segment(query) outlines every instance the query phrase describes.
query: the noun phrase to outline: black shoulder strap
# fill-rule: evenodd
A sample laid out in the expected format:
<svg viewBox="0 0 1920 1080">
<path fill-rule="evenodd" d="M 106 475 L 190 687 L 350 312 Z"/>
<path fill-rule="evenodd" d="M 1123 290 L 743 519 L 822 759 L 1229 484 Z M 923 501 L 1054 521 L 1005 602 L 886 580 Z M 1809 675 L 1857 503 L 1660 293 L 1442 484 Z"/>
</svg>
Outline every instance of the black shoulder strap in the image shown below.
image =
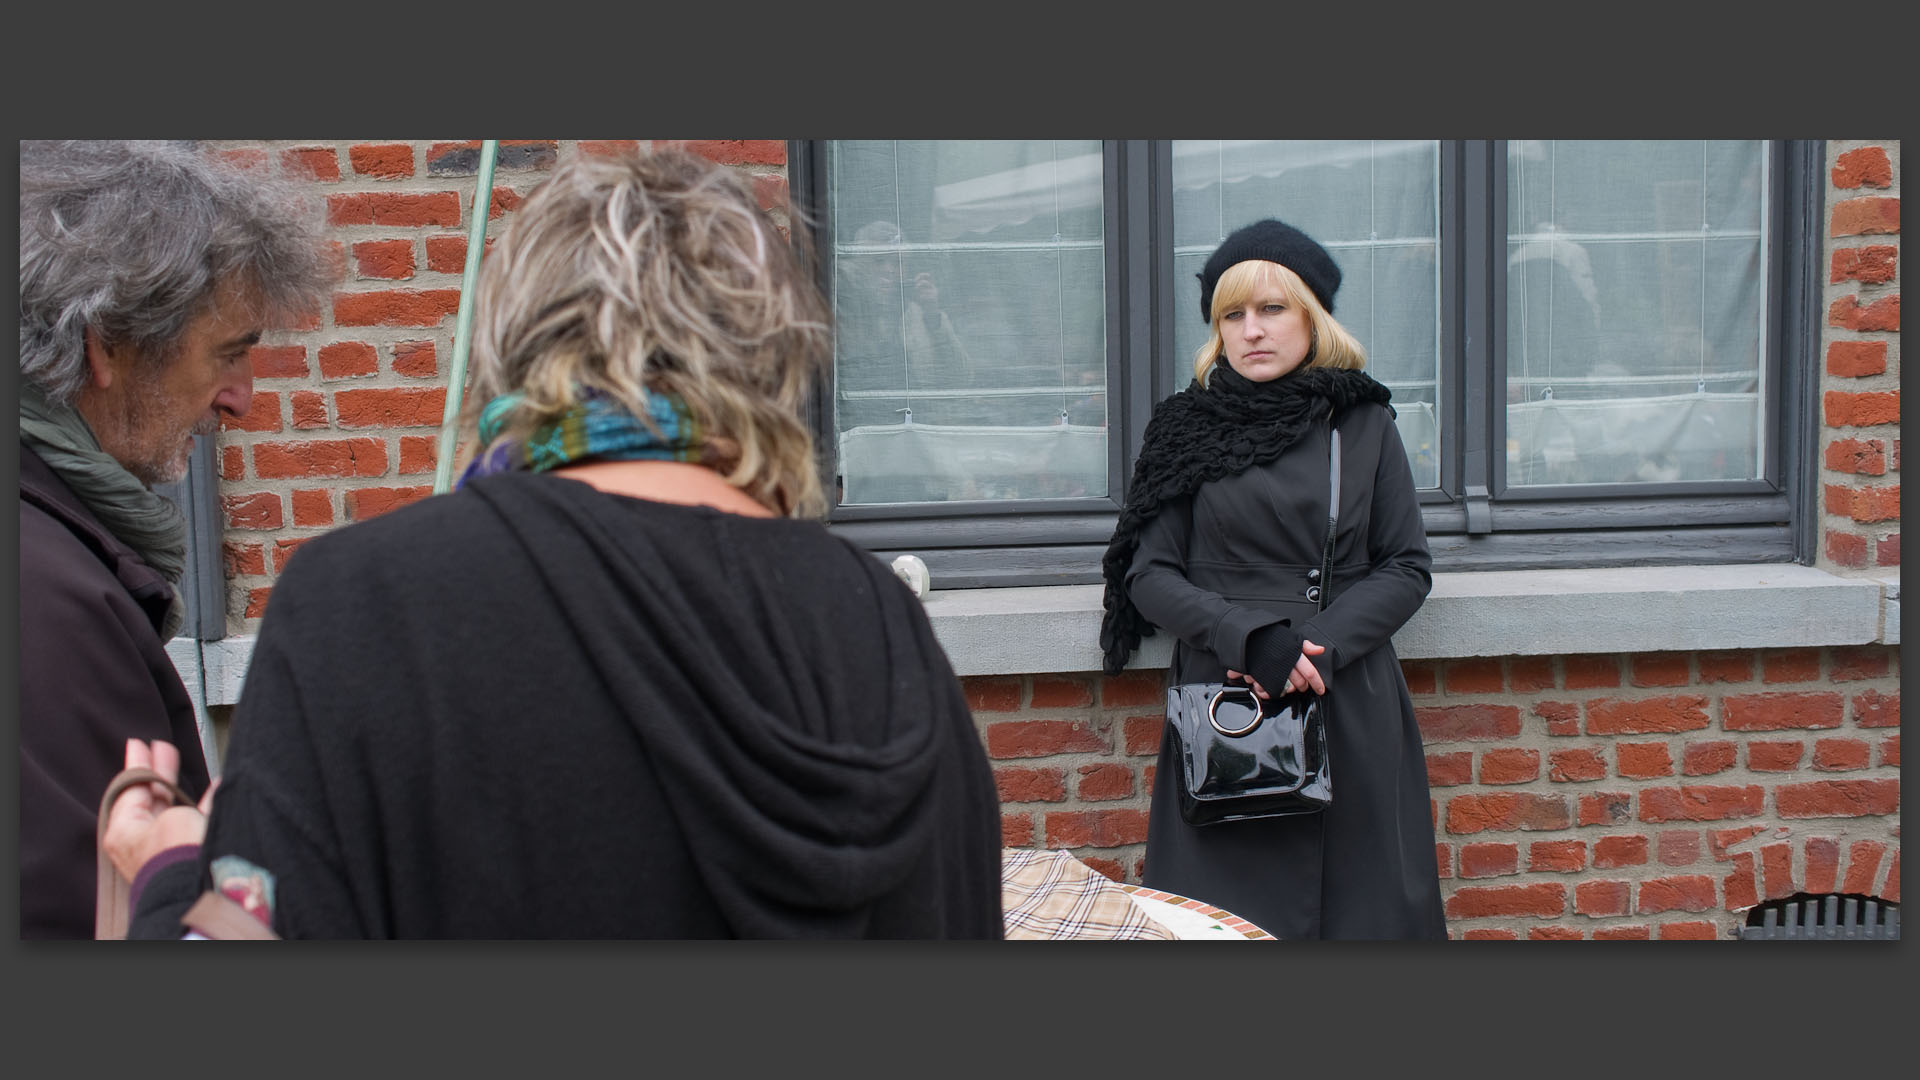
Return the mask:
<svg viewBox="0 0 1920 1080">
<path fill-rule="evenodd" d="M 1317 596 L 1318 607 L 1324 610 L 1331 585 L 1331 568 L 1340 494 L 1341 457 L 1339 432 L 1329 419 L 1330 500 L 1328 525 L 1323 554 L 1323 560 Z"/>
</svg>

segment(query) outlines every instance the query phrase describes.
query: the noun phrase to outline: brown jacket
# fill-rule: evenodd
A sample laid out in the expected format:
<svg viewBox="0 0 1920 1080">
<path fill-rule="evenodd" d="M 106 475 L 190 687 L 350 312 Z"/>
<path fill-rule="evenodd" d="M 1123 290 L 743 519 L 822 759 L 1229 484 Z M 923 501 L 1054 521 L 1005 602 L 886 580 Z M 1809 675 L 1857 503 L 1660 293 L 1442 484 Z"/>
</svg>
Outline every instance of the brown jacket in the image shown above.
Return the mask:
<svg viewBox="0 0 1920 1080">
<path fill-rule="evenodd" d="M 180 749 L 182 787 L 197 798 L 210 783 L 191 700 L 157 632 L 171 595 L 165 578 L 107 530 L 35 452 L 22 443 L 20 461 L 20 938 L 92 938 L 96 881 L 95 835 L 98 803 L 110 779 L 121 769 L 126 738 L 166 739 Z"/>
</svg>

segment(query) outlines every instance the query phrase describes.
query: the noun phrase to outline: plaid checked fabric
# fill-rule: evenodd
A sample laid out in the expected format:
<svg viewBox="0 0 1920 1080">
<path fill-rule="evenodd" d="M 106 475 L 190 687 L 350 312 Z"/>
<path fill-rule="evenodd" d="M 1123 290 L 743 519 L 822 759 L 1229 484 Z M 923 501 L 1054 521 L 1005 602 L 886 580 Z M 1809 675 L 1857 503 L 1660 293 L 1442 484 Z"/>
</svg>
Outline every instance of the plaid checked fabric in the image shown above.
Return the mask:
<svg viewBox="0 0 1920 1080">
<path fill-rule="evenodd" d="M 1005 939 L 1173 940 L 1177 936 L 1150 917 L 1114 882 L 1064 851 L 1003 848 L 1002 902 Z"/>
</svg>

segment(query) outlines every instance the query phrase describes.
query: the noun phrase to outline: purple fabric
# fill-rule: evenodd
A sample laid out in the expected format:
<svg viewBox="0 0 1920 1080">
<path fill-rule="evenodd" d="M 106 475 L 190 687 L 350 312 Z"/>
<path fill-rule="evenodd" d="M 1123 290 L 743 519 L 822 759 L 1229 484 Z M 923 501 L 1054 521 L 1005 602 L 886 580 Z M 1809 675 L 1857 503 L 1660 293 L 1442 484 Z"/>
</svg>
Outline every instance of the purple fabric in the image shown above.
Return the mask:
<svg viewBox="0 0 1920 1080">
<path fill-rule="evenodd" d="M 196 844 L 184 844 L 165 849 L 143 865 L 130 885 L 128 906 L 130 911 L 137 906 L 144 888 L 159 871 L 174 864 L 198 858 L 200 847 Z"/>
<path fill-rule="evenodd" d="M 19 448 L 19 625 L 35 629 L 18 642 L 19 938 L 91 940 L 98 880 L 96 838 L 100 797 L 122 766 L 127 739 L 167 740 L 180 750 L 179 785 L 196 801 L 210 785 L 191 699 L 156 630 L 174 592 L 163 576 L 107 530 L 24 441 Z"/>
</svg>

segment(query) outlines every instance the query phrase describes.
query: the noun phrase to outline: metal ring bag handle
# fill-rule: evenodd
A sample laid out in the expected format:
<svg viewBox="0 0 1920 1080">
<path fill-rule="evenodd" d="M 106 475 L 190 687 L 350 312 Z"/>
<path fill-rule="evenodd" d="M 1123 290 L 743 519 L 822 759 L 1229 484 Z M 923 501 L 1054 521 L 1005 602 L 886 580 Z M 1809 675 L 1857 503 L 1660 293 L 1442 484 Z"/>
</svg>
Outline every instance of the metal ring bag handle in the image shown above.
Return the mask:
<svg viewBox="0 0 1920 1080">
<path fill-rule="evenodd" d="M 1258 700 L 1253 697 L 1252 689 L 1244 687 L 1226 686 L 1214 694 L 1209 702 L 1208 711 L 1209 722 L 1216 731 L 1225 736 L 1232 737 L 1244 736 L 1258 727 L 1265 715 Z M 1253 700 L 1253 719 L 1244 726 L 1236 729 L 1223 726 L 1219 720 L 1216 711 L 1221 698 L 1230 693 L 1246 695 Z"/>
</svg>

